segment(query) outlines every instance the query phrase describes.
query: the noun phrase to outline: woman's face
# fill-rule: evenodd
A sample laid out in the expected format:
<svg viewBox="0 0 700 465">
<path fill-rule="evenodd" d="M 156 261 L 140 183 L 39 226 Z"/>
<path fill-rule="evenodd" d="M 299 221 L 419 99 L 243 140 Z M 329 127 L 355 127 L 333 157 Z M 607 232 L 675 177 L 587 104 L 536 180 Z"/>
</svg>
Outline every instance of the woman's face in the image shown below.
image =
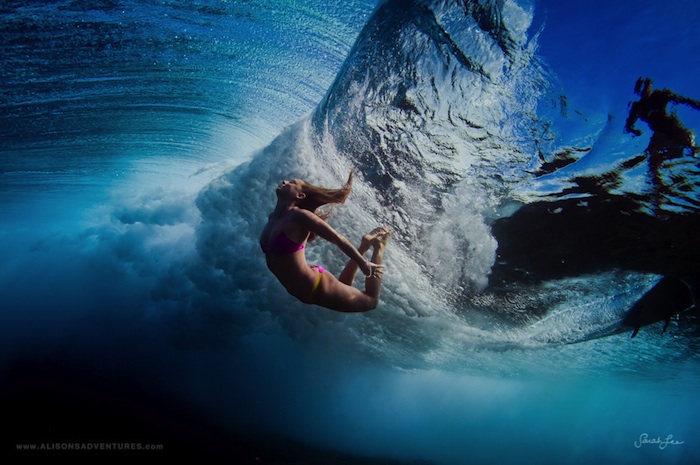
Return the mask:
<svg viewBox="0 0 700 465">
<path fill-rule="evenodd" d="M 294 198 L 303 198 L 303 187 L 304 181 L 297 179 L 290 181 L 284 180 L 280 186 L 278 186 L 277 191 L 278 195 L 282 194 L 289 197 Z"/>
</svg>

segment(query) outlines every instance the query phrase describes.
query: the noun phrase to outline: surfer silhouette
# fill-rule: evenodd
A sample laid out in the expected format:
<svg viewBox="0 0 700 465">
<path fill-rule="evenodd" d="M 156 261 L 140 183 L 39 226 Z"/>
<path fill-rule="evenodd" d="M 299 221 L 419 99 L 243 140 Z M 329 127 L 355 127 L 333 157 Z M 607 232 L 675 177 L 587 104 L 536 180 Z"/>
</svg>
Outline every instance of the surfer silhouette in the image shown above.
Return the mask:
<svg viewBox="0 0 700 465">
<path fill-rule="evenodd" d="M 692 131 L 685 127 L 678 117 L 675 112 L 668 113 L 667 106 L 673 103 L 686 105 L 700 111 L 700 101 L 679 95 L 668 89 L 654 90 L 652 81 L 649 77 L 645 79 L 640 77 L 635 84 L 634 92 L 641 97 L 637 102 L 630 102 L 630 110 L 625 126 L 625 132 L 638 136 L 642 135 L 642 131 L 635 127 L 637 120 L 645 122 L 653 133 L 646 150 L 648 157 L 648 162 L 654 183 L 661 191 L 665 187 L 659 171 L 665 160 L 678 159 L 691 154 L 695 156 L 698 152 Z"/>
<path fill-rule="evenodd" d="M 277 202 L 260 236 L 260 245 L 266 257 L 267 266 L 289 293 L 304 303 L 317 305 L 341 312 L 364 312 L 376 308 L 379 300 L 383 270 L 383 251 L 392 233 L 386 227 L 379 227 L 363 237 L 359 248 L 355 248 L 347 239 L 332 228 L 327 222 L 329 213 L 316 212 L 323 205 L 343 204 L 351 190 L 353 173 L 351 170 L 346 184 L 338 189 L 329 189 L 317 186 L 300 179 L 285 181 L 276 189 Z M 334 244 L 347 255 L 350 259 L 338 278 L 320 266 L 307 264 L 304 250 L 307 243 L 318 236 Z M 366 277 L 364 292 L 352 286 L 359 268 Z M 363 257 L 371 247 L 373 251 L 370 262 Z"/>
</svg>

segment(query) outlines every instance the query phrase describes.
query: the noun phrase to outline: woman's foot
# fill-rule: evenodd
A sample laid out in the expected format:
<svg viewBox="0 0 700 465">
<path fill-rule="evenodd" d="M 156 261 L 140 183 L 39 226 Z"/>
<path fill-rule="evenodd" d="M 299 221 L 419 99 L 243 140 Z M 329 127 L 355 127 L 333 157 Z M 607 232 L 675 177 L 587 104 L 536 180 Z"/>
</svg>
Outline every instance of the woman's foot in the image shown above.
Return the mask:
<svg viewBox="0 0 700 465">
<path fill-rule="evenodd" d="M 367 251 L 372 246 L 373 246 L 379 236 L 384 234 L 389 231 L 384 226 L 376 228 L 370 232 L 363 236 L 359 250 L 363 253 Z"/>
<path fill-rule="evenodd" d="M 387 227 L 380 227 L 371 232 L 371 237 L 368 237 L 367 243 L 373 248 L 373 252 L 371 260 L 373 264 L 373 272 L 371 277 L 380 280 L 382 279 L 384 270 L 383 263 L 383 255 L 385 247 L 393 233 Z"/>
<path fill-rule="evenodd" d="M 383 228 L 376 228 L 381 230 L 379 232 L 370 242 L 371 245 L 376 248 L 383 249 L 386 245 L 391 237 L 393 233 L 392 231 L 385 227 L 381 227 Z"/>
</svg>

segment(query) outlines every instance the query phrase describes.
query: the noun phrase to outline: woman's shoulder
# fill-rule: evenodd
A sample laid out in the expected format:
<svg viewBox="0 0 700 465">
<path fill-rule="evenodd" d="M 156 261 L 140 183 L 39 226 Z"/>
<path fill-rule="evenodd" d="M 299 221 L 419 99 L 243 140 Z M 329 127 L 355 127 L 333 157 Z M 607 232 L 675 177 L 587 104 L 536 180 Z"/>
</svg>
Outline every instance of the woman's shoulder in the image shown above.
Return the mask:
<svg viewBox="0 0 700 465">
<path fill-rule="evenodd" d="M 327 225 L 320 217 L 313 212 L 302 208 L 295 207 L 294 209 L 290 210 L 289 217 L 289 221 L 297 227 L 302 228 L 307 231 L 318 233 L 320 229 Z"/>
<path fill-rule="evenodd" d="M 293 207 L 288 213 L 288 217 L 294 221 L 302 221 L 302 222 L 306 221 L 311 220 L 317 217 L 314 213 L 308 210 L 301 208 L 297 207 Z"/>
</svg>

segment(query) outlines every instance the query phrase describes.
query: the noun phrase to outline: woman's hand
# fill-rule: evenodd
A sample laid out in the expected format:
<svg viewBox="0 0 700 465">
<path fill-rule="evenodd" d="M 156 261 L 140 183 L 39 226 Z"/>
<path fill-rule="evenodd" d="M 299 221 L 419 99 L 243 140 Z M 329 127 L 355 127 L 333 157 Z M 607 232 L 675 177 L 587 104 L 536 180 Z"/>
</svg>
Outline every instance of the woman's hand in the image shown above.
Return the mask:
<svg viewBox="0 0 700 465">
<path fill-rule="evenodd" d="M 366 277 L 373 277 L 381 279 L 383 274 L 383 265 L 379 265 L 369 261 L 365 260 L 360 268 L 363 273 Z"/>
</svg>

